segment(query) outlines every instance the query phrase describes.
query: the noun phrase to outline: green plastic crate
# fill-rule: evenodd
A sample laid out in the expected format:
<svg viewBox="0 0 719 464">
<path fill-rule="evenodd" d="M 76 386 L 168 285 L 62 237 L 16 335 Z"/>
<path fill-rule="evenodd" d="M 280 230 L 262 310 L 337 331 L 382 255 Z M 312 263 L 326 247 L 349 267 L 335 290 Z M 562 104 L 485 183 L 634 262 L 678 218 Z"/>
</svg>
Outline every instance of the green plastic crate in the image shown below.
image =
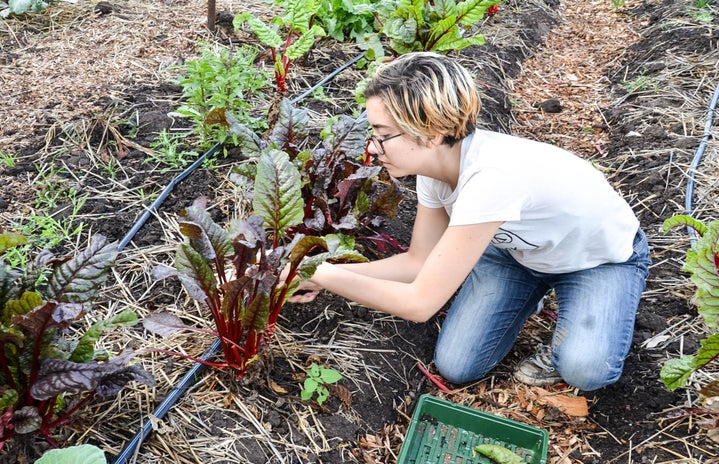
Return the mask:
<svg viewBox="0 0 719 464">
<path fill-rule="evenodd" d="M 510 449 L 520 456 L 526 464 L 546 464 L 548 444 L 548 433 L 542 429 L 460 405 L 429 395 L 422 395 L 417 404 L 396 464 L 489 464 L 494 462 L 472 450 L 479 444 L 490 443 L 503 446 Z"/>
</svg>

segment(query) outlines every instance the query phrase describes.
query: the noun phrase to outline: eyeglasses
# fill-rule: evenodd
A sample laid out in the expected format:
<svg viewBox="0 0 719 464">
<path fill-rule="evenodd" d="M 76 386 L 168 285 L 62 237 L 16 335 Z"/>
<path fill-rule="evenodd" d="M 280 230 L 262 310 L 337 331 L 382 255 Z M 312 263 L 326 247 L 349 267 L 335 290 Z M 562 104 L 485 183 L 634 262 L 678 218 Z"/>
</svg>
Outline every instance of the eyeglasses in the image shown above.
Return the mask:
<svg viewBox="0 0 719 464">
<path fill-rule="evenodd" d="M 386 137 L 381 139 L 376 136 L 372 135 L 369 139 L 367 144 L 367 148 L 369 148 L 369 143 L 372 142 L 380 155 L 385 155 L 384 142 L 385 142 L 398 137 L 405 134 L 399 132 L 398 134 Z"/>
</svg>

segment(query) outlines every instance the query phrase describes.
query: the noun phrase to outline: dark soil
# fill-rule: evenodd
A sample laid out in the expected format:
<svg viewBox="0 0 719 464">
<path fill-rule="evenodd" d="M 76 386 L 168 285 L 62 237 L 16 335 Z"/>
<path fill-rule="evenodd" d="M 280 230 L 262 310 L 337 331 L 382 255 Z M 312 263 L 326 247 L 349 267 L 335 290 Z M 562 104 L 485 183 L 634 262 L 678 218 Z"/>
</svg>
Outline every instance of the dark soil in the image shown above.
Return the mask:
<svg viewBox="0 0 719 464">
<path fill-rule="evenodd" d="M 392 427 L 403 430 L 417 398 L 424 393 L 442 394 L 417 367 L 417 361 L 429 366 L 443 313 L 423 325 L 400 320 L 354 305 L 324 292 L 312 303 L 287 305 L 281 314 L 280 329 L 299 339 L 318 344 L 353 341 L 353 373 L 341 384 L 353 393 L 349 410 L 337 394 L 314 412 L 334 450 L 315 457 L 311 451 L 284 455 L 287 463 L 393 462 L 387 453 L 377 453 L 373 461 L 367 446 L 359 446 L 367 435 L 386 437 L 388 446 L 396 452 L 400 442 Z M 666 354 L 642 349 L 642 343 L 667 327 L 669 318 L 696 311 L 684 296 L 663 292 L 645 298 L 639 308 L 634 341 L 622 378 L 615 384 L 595 392 L 581 393 L 591 402 L 589 421 L 554 421 L 576 429 L 576 434 L 587 440 L 593 452 L 575 450 L 569 457 L 574 462 L 605 463 L 617 460 L 632 462 L 670 462 L 688 451 L 677 443 L 635 451 L 631 461 L 626 455 L 630 443 L 640 443 L 655 435 L 668 409 L 680 406 L 687 400 L 685 392 L 669 393 L 659 380 L 659 368 Z M 291 403 L 300 400 L 296 366 L 287 361 L 278 350 L 272 350 L 273 358 L 266 363 L 267 375 L 253 384 L 234 382 L 228 374 L 218 374 L 252 404 L 264 409 L 262 421 L 269 424 L 270 435 L 278 442 L 291 441 L 301 448 L 305 435 L 298 432 L 297 414 Z M 478 63 L 505 63 L 502 73 L 480 66 L 473 70 L 487 86 L 481 124 L 493 130 L 511 133 L 513 121 L 510 103 L 504 80 L 518 75 L 527 50 L 489 45 L 461 51 L 462 59 Z M 611 153 L 624 153 L 630 148 L 663 147 L 680 137 L 689 147 L 698 145 L 700 132 L 684 133 L 657 117 L 655 121 L 637 120 L 634 113 L 637 102 L 630 96 L 618 107 L 604 109 L 611 133 L 611 146 L 601 164 L 612 165 Z M 661 168 L 667 159 L 660 154 L 631 160 L 632 168 L 615 172 L 611 181 L 629 187 L 638 198 L 653 198 L 638 214 L 644 228 L 652 235 L 658 231 L 668 203 L 682 203 L 685 193 L 680 185 L 669 184 Z M 698 53 L 717 44 L 716 27 L 713 34 L 670 31 L 646 37 L 632 48 L 609 79 L 616 87 L 627 69 L 630 76 L 651 75 L 666 48 L 656 44 L 670 44 L 678 53 Z M 137 109 L 142 128 L 135 136 L 138 143 L 147 146 L 159 131 L 174 124 L 166 115 L 176 105 L 180 89 L 171 85 L 128 89 L 125 103 Z M 99 197 L 85 205 L 93 231 L 119 241 L 133 227 L 140 213 Z M 215 198 L 220 180 L 216 170 L 199 169 L 177 186 L 160 208 L 171 217 L 201 195 Z M 126 180 L 132 185 L 162 189 L 176 173 L 153 172 L 148 178 L 144 154 L 133 149 L 121 160 L 125 170 L 134 174 Z M 531 11 L 522 8 L 516 20 L 522 25 L 524 42 L 537 47 L 546 37 L 556 19 L 541 9 Z M 385 226 L 385 231 L 408 245 L 416 202 L 409 192 L 398 216 Z M 493 372 L 493 383 L 510 385 L 513 364 L 532 351 L 533 340 L 522 336 L 513 353 Z M 248 463 L 280 462 L 273 449 L 255 437 L 237 439 Z M 238 417 L 219 407 L 201 418 L 219 438 Z M 151 219 L 132 239 L 137 247 L 163 243 L 163 228 Z M 626 13 L 644 17 L 650 23 L 665 20 L 670 5 L 647 5 Z M 0 210 L 32 200 L 0 181 Z M 670 262 L 653 266 L 648 291 L 654 290 L 663 275 L 676 276 L 679 269 Z M 0 179 L 29 177 L 34 171 L 31 160 L 0 172 Z M 312 61 L 329 60 L 322 66 L 329 70 L 344 63 L 345 57 L 335 55 L 335 61 L 319 55 L 309 57 L 306 66 L 320 66 Z M 671 431 L 676 436 L 692 436 L 699 430 L 694 422 L 681 423 Z M 655 126 L 654 137 L 626 137 L 638 124 Z M 11 447 L 0 455 L 0 463 L 21 462 L 20 447 Z M 77 171 L 85 168 L 82 157 L 70 156 L 55 162 Z M 305 104 L 321 113 L 338 109 L 310 98 Z M 698 339 L 684 338 L 684 352 L 691 352 Z M 697 463 L 711 461 L 699 451 L 692 451 Z M 159 294 L 147 307 L 161 307 L 164 296 Z M 326 93 L 350 86 L 336 83 L 325 88 Z M 286 392 L 278 395 L 270 386 L 269 378 Z M 224 166 L 240 158 L 230 151 L 230 157 L 222 161 Z M 664 107 L 682 103 L 664 100 L 654 105 Z M 671 353 L 679 352 L 678 343 L 667 350 Z M 217 217 L 229 215 L 225 210 L 216 210 Z M 133 430 L 127 430 L 125 440 L 131 438 Z M 370 371 L 358 374 L 364 366 Z M 548 335 L 540 330 L 535 335 Z"/>
</svg>

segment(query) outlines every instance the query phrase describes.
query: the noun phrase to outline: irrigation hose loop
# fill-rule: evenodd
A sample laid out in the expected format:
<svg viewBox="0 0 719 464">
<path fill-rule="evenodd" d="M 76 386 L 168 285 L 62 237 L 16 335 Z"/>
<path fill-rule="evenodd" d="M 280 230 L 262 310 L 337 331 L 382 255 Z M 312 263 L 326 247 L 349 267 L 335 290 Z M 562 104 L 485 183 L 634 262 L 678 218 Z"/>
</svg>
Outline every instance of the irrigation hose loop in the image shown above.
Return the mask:
<svg viewBox="0 0 719 464">
<path fill-rule="evenodd" d="M 694 177 L 707 145 L 712 130 L 714 114 L 719 97 L 719 84 L 716 89 L 708 111 L 704 132 L 699 146 L 691 163 L 688 174 L 689 176 L 687 183 L 685 202 L 685 210 L 687 215 L 693 214 L 693 209 Z M 696 242 L 697 236 L 696 231 L 689 226 L 687 229 L 692 243 Z"/>
<path fill-rule="evenodd" d="M 169 195 L 175 187 L 208 159 L 216 153 L 223 145 L 224 141 L 217 143 L 172 180 L 163 190 L 155 200 L 145 211 L 138 220 L 120 242 L 118 246 L 118 251 L 122 251 L 134 236 Z"/>
</svg>

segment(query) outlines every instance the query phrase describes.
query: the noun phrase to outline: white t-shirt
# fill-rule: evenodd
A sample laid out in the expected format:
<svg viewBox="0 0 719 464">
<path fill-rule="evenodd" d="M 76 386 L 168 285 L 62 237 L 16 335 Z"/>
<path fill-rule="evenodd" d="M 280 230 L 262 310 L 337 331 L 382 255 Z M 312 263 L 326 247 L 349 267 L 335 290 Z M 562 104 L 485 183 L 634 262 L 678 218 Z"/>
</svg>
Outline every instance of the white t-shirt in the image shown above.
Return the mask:
<svg viewBox="0 0 719 464">
<path fill-rule="evenodd" d="M 460 173 L 457 188 L 453 191 L 447 183 L 417 175 L 417 200 L 426 207 L 435 208 L 444 207 L 450 218 L 449 227 L 497 221 L 505 221 L 491 242 L 494 246 L 508 250 L 515 259 L 528 268 L 544 273 L 566 273 L 590 268 L 601 264 L 625 262 L 633 252 L 633 239 L 639 227 L 639 222 L 627 202 L 614 190 L 601 173 L 588 162 L 556 146 L 495 132 L 478 130 L 462 141 Z"/>
</svg>

